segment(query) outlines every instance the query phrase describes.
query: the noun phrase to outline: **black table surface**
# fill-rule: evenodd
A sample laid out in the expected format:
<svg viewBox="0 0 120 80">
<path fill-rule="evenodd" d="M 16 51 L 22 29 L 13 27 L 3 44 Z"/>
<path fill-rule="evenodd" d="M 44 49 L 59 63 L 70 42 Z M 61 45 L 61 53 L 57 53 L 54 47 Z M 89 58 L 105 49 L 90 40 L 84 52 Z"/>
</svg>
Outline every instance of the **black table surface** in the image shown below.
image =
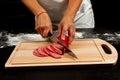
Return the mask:
<svg viewBox="0 0 120 80">
<path fill-rule="evenodd" d="M 120 65 L 119 56 L 118 59 L 118 60 L 116 64 L 114 65 L 91 65 L 87 66 L 89 65 L 83 66 L 65 66 L 49 67 L 39 67 L 23 68 L 19 68 L 5 69 L 5 67 L 4 66 L 7 60 L 15 47 L 16 46 L 6 46 L 2 48 L 0 48 L 0 80 L 120 80 Z M 117 41 L 115 40 L 111 41 L 113 40 L 109 41 L 116 49 L 118 51 L 118 55 L 119 55 L 120 51 L 120 45 L 119 40 Z M 106 30 L 98 30 L 100 29 L 96 30 L 93 34 L 98 34 L 96 33 L 102 34 L 106 32 Z M 118 33 L 119 33 L 119 29 L 118 31 L 114 30 L 110 31 L 112 30 L 107 30 L 108 34 L 110 32 L 111 34 Z M 97 36 L 102 39 L 106 40 L 106 37 L 110 37 L 111 36 L 102 35 Z M 119 36 L 115 39 L 120 39 L 120 38 L 118 38 Z M 116 37 L 114 36 L 116 35 L 112 36 L 112 37 Z M 3 39 L 1 36 L 1 40 Z M 87 35 L 86 37 L 88 37 Z M 4 37 L 4 34 L 3 35 Z"/>
</svg>

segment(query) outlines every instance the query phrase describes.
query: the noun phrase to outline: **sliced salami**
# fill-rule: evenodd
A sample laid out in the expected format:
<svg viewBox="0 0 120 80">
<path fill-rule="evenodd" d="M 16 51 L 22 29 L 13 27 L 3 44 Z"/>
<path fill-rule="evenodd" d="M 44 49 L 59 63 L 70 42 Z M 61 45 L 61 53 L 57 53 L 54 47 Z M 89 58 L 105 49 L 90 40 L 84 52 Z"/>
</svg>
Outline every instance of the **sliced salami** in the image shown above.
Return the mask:
<svg viewBox="0 0 120 80">
<path fill-rule="evenodd" d="M 52 45 L 61 50 L 63 50 L 64 47 L 61 45 L 57 43 L 53 43 Z"/>
<path fill-rule="evenodd" d="M 44 48 L 46 47 L 43 46 L 41 46 L 37 49 L 39 54 L 45 56 L 49 56 L 47 55 L 49 54 L 45 53 Z"/>
<path fill-rule="evenodd" d="M 59 49 L 54 46 L 55 45 L 50 45 L 50 46 L 54 52 L 61 55 L 62 54 L 64 53 Z"/>
<path fill-rule="evenodd" d="M 36 49 L 33 51 L 33 55 L 37 56 L 38 57 L 45 57 L 43 55 L 39 54 L 38 49 Z"/>
<path fill-rule="evenodd" d="M 45 52 L 51 56 L 51 57 L 56 58 L 56 59 L 61 58 L 61 55 L 54 53 L 50 47 L 49 46 L 45 48 L 44 47 Z"/>
<path fill-rule="evenodd" d="M 44 52 L 49 55 L 50 55 L 50 50 L 46 49 L 50 46 L 46 46 L 44 49 Z"/>
<path fill-rule="evenodd" d="M 43 57 L 50 56 L 54 58 L 61 58 L 61 54 L 63 54 L 62 49 L 63 51 L 63 46 L 59 45 L 61 44 L 54 43 L 53 44 L 46 46 L 41 46 L 35 49 L 33 52 L 34 55 L 39 57 Z"/>
<path fill-rule="evenodd" d="M 50 52 L 50 56 L 57 59 L 62 57 L 60 56 L 62 55 L 57 54 L 53 52 Z"/>
</svg>

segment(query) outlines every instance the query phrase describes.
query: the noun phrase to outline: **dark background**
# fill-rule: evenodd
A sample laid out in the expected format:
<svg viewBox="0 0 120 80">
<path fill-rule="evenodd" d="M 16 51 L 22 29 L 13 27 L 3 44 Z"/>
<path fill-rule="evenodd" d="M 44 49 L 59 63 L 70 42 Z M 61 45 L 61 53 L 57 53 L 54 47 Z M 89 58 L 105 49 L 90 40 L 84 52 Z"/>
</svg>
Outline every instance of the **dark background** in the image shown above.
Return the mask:
<svg viewBox="0 0 120 80">
<path fill-rule="evenodd" d="M 25 29 L 26 29 L 34 31 L 34 16 L 26 7 L 20 0 L 2 0 L 4 1 L 0 1 L 0 30 L 2 30 L 15 31 L 22 32 L 24 28 Z M 120 6 L 118 0 L 91 0 L 93 7 L 95 18 L 95 25 L 96 29 L 110 29 L 114 28 L 115 29 L 120 30 L 120 26 L 119 21 L 120 17 L 119 13 L 120 14 L 119 8 Z"/>
<path fill-rule="evenodd" d="M 10 55 L 15 47 L 16 46 L 10 46 L 12 47 L 6 46 L 8 47 L 0 48 L 0 80 L 120 80 L 120 58 L 118 55 L 118 61 L 116 65 L 114 66 L 93 66 L 73 67 L 57 68 L 53 68 L 45 69 L 47 68 L 38 69 L 32 68 L 34 69 L 17 69 L 10 70 L 5 69 L 4 65 Z M 3 43 L 4 46 L 4 44 L 3 42 L 7 41 L 6 36 L 5 38 L 6 33 L 3 32 L 6 31 L 14 33 L 34 32 L 34 16 L 26 7 L 20 0 L 3 0 L 1 1 L 0 2 L 0 33 L 2 33 L 2 36 L 0 36 L 0 43 Z M 114 38 L 113 40 L 109 41 L 117 50 L 119 55 L 120 53 L 120 40 L 119 36 L 116 36 L 115 33 L 120 33 L 120 23 L 119 25 L 120 14 L 119 10 L 120 6 L 119 0 L 91 0 L 92 2 L 95 18 L 95 32 L 100 34 L 98 37 L 105 40 L 108 38 L 109 39 L 112 37 L 108 35 L 101 35 L 103 34 L 107 32 L 108 32 L 113 35 L 112 38 Z M 88 34 L 88 36 L 92 36 L 92 34 Z"/>
</svg>

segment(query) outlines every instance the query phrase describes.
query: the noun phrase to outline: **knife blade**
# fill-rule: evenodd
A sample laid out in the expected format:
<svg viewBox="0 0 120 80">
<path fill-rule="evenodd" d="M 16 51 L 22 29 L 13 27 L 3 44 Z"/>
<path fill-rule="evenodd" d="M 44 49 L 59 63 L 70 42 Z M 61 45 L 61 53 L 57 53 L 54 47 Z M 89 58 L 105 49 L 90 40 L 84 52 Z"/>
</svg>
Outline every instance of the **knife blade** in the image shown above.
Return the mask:
<svg viewBox="0 0 120 80">
<path fill-rule="evenodd" d="M 48 33 L 49 41 L 60 44 L 61 45 L 66 49 L 68 54 L 73 57 L 77 59 L 77 57 L 67 46 L 63 43 L 53 34 L 51 34 L 50 32 Z"/>
</svg>

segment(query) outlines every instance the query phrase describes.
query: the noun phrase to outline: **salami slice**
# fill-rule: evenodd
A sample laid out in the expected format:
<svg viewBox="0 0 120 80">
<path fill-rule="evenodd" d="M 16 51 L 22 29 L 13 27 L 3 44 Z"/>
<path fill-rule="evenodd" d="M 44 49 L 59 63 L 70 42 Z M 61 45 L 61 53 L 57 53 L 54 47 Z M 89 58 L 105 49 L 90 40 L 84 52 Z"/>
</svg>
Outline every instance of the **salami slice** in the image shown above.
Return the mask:
<svg viewBox="0 0 120 80">
<path fill-rule="evenodd" d="M 43 56 L 47 56 L 49 55 L 45 53 L 44 48 L 46 47 L 41 46 L 37 49 L 39 54 Z"/>
<path fill-rule="evenodd" d="M 57 43 L 53 43 L 52 45 L 61 50 L 65 49 L 64 48 L 63 46 Z"/>
<path fill-rule="evenodd" d="M 50 56 L 57 59 L 61 58 L 61 55 L 54 53 L 55 52 L 50 52 Z"/>
<path fill-rule="evenodd" d="M 62 55 L 57 54 L 53 51 L 52 50 L 49 45 L 48 47 L 47 47 L 44 49 L 46 53 L 50 55 L 52 57 L 57 59 L 62 57 L 60 56 Z"/>
<path fill-rule="evenodd" d="M 42 46 L 41 46 L 37 48 L 33 51 L 33 55 L 40 57 L 44 57 L 49 55 L 45 53 L 43 49 L 45 48 Z"/>
<path fill-rule="evenodd" d="M 50 50 L 46 49 L 50 46 L 46 46 L 44 49 L 44 52 L 49 55 L 50 55 Z"/>
<path fill-rule="evenodd" d="M 64 53 L 59 49 L 54 46 L 55 45 L 50 45 L 50 46 L 54 52 L 61 55 L 62 54 Z"/>
<path fill-rule="evenodd" d="M 54 58 L 61 58 L 61 54 L 63 54 L 62 50 L 63 48 L 64 47 L 59 44 L 55 43 L 51 44 L 53 45 L 43 46 L 41 46 L 37 48 L 33 51 L 33 55 L 40 57 L 43 57 L 50 56 Z"/>
<path fill-rule="evenodd" d="M 45 57 L 43 55 L 39 54 L 38 49 L 36 49 L 33 51 L 33 55 L 37 56 L 38 57 Z"/>
</svg>

